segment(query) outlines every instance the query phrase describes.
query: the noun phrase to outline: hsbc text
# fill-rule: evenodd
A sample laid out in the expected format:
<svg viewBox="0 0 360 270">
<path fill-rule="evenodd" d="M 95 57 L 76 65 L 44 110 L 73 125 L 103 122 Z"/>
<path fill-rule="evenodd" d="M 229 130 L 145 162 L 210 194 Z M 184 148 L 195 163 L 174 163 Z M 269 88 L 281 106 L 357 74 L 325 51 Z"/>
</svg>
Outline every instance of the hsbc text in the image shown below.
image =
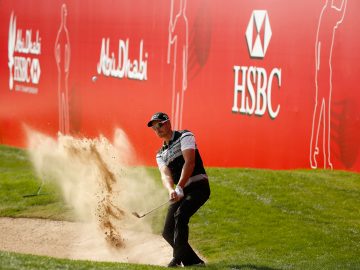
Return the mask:
<svg viewBox="0 0 360 270">
<path fill-rule="evenodd" d="M 232 112 L 245 114 L 263 116 L 267 110 L 270 117 L 274 119 L 278 116 L 280 109 L 280 105 L 278 104 L 275 111 L 274 110 L 271 97 L 274 77 L 277 77 L 277 84 L 280 89 L 281 85 L 281 69 L 277 68 L 273 68 L 269 76 L 264 68 L 251 66 L 250 67 L 244 66 L 234 66 L 234 71 L 235 75 L 234 82 L 234 101 L 232 109 Z M 240 104 L 238 101 L 238 97 L 240 97 Z M 239 77 L 241 77 L 241 81 L 239 83 Z M 239 76 L 240 71 L 241 75 Z"/>
</svg>

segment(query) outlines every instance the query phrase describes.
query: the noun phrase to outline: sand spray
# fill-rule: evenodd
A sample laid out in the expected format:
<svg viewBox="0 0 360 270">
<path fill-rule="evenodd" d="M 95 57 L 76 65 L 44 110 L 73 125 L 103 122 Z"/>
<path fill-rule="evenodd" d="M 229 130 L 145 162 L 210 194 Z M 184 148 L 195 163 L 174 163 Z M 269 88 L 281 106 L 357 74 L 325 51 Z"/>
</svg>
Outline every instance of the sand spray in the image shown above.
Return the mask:
<svg viewBox="0 0 360 270">
<path fill-rule="evenodd" d="M 44 181 L 54 181 L 61 190 L 65 202 L 73 208 L 79 220 L 93 225 L 96 230 L 88 233 L 93 237 L 98 237 L 105 242 L 110 249 L 126 248 L 127 243 L 122 234 L 122 229 L 144 232 L 151 232 L 150 218 L 138 219 L 131 214 L 134 211 L 146 211 L 166 200 L 167 194 L 159 184 L 147 174 L 144 168 L 132 165 L 135 159 L 134 151 L 125 132 L 120 129 L 115 129 L 113 143 L 103 136 L 91 139 L 79 138 L 61 134 L 55 139 L 27 127 L 28 141 L 28 150 L 34 167 L 39 177 Z"/>
</svg>

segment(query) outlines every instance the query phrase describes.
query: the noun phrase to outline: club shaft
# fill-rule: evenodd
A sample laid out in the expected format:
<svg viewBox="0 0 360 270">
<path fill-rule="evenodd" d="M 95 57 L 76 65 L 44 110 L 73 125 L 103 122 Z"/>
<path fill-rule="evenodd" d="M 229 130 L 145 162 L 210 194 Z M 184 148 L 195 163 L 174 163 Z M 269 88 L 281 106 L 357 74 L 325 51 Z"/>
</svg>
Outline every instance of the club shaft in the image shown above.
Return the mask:
<svg viewBox="0 0 360 270">
<path fill-rule="evenodd" d="M 165 202 L 153 209 L 142 215 L 141 217 L 143 217 L 149 214 L 165 205 L 169 203 L 171 201 L 169 200 Z"/>
</svg>

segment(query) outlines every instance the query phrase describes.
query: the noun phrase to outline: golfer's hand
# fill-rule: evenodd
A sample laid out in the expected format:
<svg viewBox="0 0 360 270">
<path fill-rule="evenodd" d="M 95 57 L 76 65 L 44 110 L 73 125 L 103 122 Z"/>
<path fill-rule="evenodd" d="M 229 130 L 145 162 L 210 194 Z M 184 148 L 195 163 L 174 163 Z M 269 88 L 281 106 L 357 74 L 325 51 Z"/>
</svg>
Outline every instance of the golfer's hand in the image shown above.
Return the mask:
<svg viewBox="0 0 360 270">
<path fill-rule="evenodd" d="M 178 201 L 178 197 L 176 191 L 173 189 L 169 191 L 169 197 L 170 201 L 174 202 Z"/>
<path fill-rule="evenodd" d="M 175 189 L 175 192 L 179 201 L 181 199 L 184 197 L 184 193 L 182 188 L 178 185 L 177 185 Z"/>
<path fill-rule="evenodd" d="M 169 190 L 169 198 L 172 202 L 176 202 L 180 200 L 184 197 L 184 193 L 182 188 L 178 185 L 177 185 L 175 189 L 173 189 Z"/>
</svg>

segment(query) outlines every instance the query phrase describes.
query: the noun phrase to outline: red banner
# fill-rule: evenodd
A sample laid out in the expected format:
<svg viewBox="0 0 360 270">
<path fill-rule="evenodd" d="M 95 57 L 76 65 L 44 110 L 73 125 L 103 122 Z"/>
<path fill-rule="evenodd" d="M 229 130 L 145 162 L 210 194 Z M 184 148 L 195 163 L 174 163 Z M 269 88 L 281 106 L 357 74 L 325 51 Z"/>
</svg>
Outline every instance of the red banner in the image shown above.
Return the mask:
<svg viewBox="0 0 360 270">
<path fill-rule="evenodd" d="M 155 165 L 154 156 L 161 142 L 145 124 L 155 111 L 164 111 L 168 113 L 175 129 L 190 129 L 195 135 L 206 166 L 249 167 L 281 169 L 300 168 L 330 168 L 360 171 L 359 149 L 360 145 L 360 92 L 357 85 L 360 68 L 360 20 L 357 12 L 360 8 L 360 2 L 343 0 L 272 1 L 212 0 L 188 1 L 184 0 L 58 1 L 13 1 L 3 0 L 0 5 L 0 143 L 18 146 L 26 146 L 25 125 L 55 137 L 58 132 L 89 137 L 103 134 L 111 139 L 115 128 L 120 127 L 128 134 L 142 164 Z"/>
</svg>

